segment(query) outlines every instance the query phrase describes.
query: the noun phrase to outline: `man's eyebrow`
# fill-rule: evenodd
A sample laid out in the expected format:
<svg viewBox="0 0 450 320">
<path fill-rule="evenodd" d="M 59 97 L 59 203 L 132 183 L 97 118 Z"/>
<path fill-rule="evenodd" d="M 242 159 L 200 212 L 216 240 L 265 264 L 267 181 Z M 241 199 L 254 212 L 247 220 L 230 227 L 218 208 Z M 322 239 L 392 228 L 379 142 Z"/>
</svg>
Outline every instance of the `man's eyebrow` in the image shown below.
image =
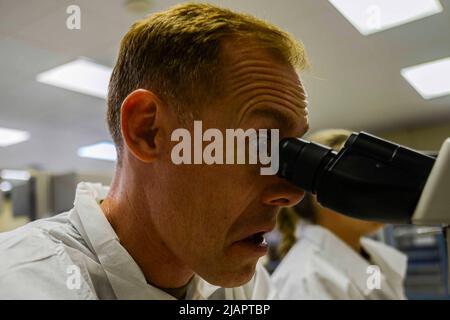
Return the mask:
<svg viewBox="0 0 450 320">
<path fill-rule="evenodd" d="M 272 108 L 255 108 L 249 112 L 247 116 L 257 116 L 262 117 L 276 124 L 277 129 L 285 130 L 286 132 L 290 132 L 296 130 L 298 130 L 299 124 L 294 117 L 289 115 L 290 113 L 279 110 Z M 303 135 L 305 132 L 295 132 L 299 135 Z M 306 132 L 306 125 L 305 130 Z"/>
</svg>

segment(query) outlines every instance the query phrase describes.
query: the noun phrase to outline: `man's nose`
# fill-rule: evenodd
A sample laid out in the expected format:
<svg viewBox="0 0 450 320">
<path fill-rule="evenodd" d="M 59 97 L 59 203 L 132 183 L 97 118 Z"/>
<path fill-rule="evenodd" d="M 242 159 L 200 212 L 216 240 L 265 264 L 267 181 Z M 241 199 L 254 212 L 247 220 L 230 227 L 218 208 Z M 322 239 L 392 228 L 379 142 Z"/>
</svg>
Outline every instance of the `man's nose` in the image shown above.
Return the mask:
<svg viewBox="0 0 450 320">
<path fill-rule="evenodd" d="M 293 206 L 299 203 L 302 199 L 304 195 L 304 191 L 301 189 L 285 181 L 281 181 L 276 184 L 270 185 L 263 193 L 262 198 L 262 202 L 265 204 L 275 206 L 288 207 Z"/>
</svg>

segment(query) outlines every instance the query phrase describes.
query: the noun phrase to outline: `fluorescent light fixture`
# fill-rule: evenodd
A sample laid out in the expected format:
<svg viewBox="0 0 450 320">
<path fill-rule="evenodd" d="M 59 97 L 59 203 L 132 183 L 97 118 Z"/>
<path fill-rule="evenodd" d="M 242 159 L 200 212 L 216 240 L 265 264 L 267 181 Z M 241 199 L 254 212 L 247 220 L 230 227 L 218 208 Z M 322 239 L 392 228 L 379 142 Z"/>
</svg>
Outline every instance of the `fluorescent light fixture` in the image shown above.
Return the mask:
<svg viewBox="0 0 450 320">
<path fill-rule="evenodd" d="M 0 147 L 4 147 L 19 143 L 28 140 L 30 136 L 28 132 L 19 130 L 4 128 L 0 128 Z"/>
<path fill-rule="evenodd" d="M 5 180 L 25 180 L 23 181 L 29 180 L 31 176 L 29 171 L 23 170 L 15 170 L 3 169 L 5 170 L 1 170 L 1 178 Z"/>
<path fill-rule="evenodd" d="M 430 99 L 450 94 L 450 57 L 402 69 L 401 74 L 424 99 Z"/>
<path fill-rule="evenodd" d="M 108 89 L 108 85 L 112 70 L 111 68 L 98 64 L 83 58 L 78 59 L 63 65 L 59 66 L 37 75 L 36 80 L 39 82 L 78 92 L 97 97 L 106 99 Z"/>
<path fill-rule="evenodd" d="M 116 161 L 117 155 L 115 147 L 113 143 L 109 142 L 101 142 L 96 144 L 85 146 L 78 149 L 78 156 L 86 158 L 98 159 L 103 160 Z"/>
<path fill-rule="evenodd" d="M 4 181 L 0 182 L 0 191 L 4 192 L 8 192 L 12 190 L 12 184 L 8 181 Z"/>
<path fill-rule="evenodd" d="M 367 35 L 391 28 L 441 12 L 443 10 L 439 0 L 328 0 L 362 35 Z"/>
</svg>

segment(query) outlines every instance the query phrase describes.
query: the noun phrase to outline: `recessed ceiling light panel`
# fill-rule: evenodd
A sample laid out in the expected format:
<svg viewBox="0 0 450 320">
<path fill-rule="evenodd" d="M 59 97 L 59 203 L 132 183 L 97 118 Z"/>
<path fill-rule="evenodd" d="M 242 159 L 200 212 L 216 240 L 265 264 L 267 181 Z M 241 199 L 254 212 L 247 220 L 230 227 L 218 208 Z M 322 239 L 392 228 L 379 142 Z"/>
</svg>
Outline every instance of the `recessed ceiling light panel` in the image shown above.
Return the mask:
<svg viewBox="0 0 450 320">
<path fill-rule="evenodd" d="M 112 69 L 102 65 L 97 64 L 89 60 L 82 58 L 76 60 L 41 73 L 37 75 L 36 80 L 39 82 L 85 94 L 105 99 L 107 96 L 109 80 L 111 75 Z"/>
<path fill-rule="evenodd" d="M 328 0 L 362 35 L 367 35 L 391 28 L 438 13 L 442 11 L 442 6 L 438 0 Z"/>
<path fill-rule="evenodd" d="M 430 99 L 450 94 L 450 57 L 402 69 L 401 74 L 424 99 Z"/>
</svg>

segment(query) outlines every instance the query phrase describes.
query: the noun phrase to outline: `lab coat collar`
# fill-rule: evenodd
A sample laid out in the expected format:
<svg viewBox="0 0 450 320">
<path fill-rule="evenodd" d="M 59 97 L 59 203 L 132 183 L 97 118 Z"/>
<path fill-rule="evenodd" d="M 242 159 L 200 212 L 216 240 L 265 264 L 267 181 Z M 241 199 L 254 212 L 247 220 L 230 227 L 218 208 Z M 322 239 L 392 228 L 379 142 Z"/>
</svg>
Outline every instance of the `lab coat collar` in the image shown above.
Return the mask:
<svg viewBox="0 0 450 320">
<path fill-rule="evenodd" d="M 368 288 L 367 283 L 368 276 L 367 267 L 372 264 L 378 265 L 382 272 L 381 278 L 382 286 L 388 286 L 396 292 L 395 287 L 401 287 L 406 269 L 406 256 L 398 251 L 383 244 L 367 238 L 362 238 L 361 243 L 362 247 L 366 250 L 371 259 L 370 263 L 362 257 L 349 246 L 329 230 L 318 225 L 313 225 L 302 222 L 298 227 L 296 233 L 299 240 L 304 239 L 316 245 L 321 250 L 320 254 L 334 266 L 346 274 L 346 275 L 357 287 L 364 296 L 369 297 L 373 291 Z M 385 280 L 394 281 L 391 285 Z"/>
<path fill-rule="evenodd" d="M 171 300 L 175 298 L 160 289 L 148 284 L 143 273 L 135 261 L 121 244 L 117 235 L 105 216 L 98 202 L 105 198 L 110 188 L 98 184 L 82 182 L 78 184 L 75 198 L 74 207 L 71 212 L 71 221 L 86 241 L 91 250 L 95 253 L 107 276 L 110 282 L 115 294 L 118 299 L 162 299 Z M 206 299 L 221 287 L 211 285 L 196 275 L 195 275 L 188 287 L 186 299 Z"/>
<path fill-rule="evenodd" d="M 397 278 L 403 279 L 405 277 L 407 268 L 407 256 L 399 251 L 380 242 L 373 240 L 369 238 L 361 238 L 361 245 L 364 249 L 370 256 L 372 262 L 378 265 L 383 269 L 385 273 L 389 272 L 393 276 Z"/>
</svg>

